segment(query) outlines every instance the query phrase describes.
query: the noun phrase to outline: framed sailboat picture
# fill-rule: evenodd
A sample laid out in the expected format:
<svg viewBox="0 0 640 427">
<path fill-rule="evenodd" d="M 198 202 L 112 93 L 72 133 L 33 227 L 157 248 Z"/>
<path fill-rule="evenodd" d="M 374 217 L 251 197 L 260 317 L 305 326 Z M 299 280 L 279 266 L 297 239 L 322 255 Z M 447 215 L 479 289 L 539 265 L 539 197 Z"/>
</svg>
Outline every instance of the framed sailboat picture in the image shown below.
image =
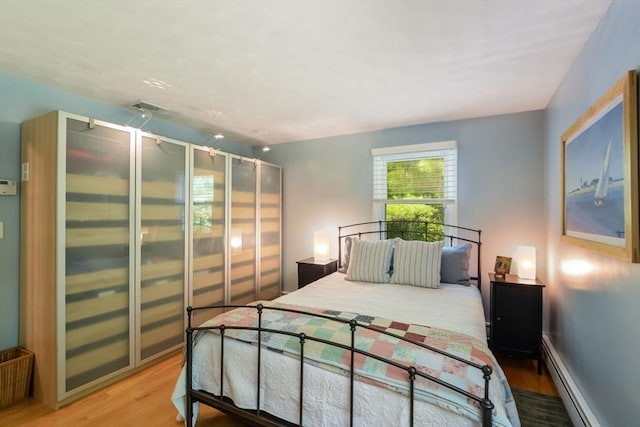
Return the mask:
<svg viewBox="0 0 640 427">
<path fill-rule="evenodd" d="M 637 102 L 636 71 L 629 71 L 579 119 L 562 135 L 562 165 L 563 211 L 562 240 L 607 255 L 633 262 L 639 262 L 638 168 Z"/>
</svg>

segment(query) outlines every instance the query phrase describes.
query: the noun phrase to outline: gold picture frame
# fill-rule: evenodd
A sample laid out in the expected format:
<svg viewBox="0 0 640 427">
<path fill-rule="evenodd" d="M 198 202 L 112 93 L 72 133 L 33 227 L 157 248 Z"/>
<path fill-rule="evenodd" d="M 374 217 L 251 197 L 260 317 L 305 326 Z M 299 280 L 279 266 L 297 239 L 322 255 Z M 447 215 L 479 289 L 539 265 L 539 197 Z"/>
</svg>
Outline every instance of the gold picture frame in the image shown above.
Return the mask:
<svg viewBox="0 0 640 427">
<path fill-rule="evenodd" d="M 631 70 L 619 79 L 599 100 L 562 135 L 562 241 L 604 254 L 631 262 L 640 262 L 639 249 L 638 185 L 637 82 L 636 71 Z"/>
</svg>

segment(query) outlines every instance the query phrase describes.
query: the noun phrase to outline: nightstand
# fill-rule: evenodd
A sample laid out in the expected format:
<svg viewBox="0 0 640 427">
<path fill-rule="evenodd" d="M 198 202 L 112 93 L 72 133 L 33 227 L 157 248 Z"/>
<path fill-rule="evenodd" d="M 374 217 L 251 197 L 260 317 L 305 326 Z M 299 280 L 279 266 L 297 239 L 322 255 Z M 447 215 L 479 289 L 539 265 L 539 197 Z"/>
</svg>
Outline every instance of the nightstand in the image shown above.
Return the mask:
<svg viewBox="0 0 640 427">
<path fill-rule="evenodd" d="M 297 261 L 298 267 L 298 288 L 301 288 L 308 284 L 334 272 L 337 271 L 337 260 L 317 261 L 312 257 Z"/>
<path fill-rule="evenodd" d="M 491 320 L 490 347 L 494 352 L 534 359 L 538 360 L 538 374 L 542 374 L 542 353 L 541 349 L 542 337 L 542 291 L 545 285 L 537 279 L 533 280 L 519 278 L 517 275 L 508 275 L 504 278 L 496 278 L 494 274 L 490 273 L 490 316 Z"/>
</svg>

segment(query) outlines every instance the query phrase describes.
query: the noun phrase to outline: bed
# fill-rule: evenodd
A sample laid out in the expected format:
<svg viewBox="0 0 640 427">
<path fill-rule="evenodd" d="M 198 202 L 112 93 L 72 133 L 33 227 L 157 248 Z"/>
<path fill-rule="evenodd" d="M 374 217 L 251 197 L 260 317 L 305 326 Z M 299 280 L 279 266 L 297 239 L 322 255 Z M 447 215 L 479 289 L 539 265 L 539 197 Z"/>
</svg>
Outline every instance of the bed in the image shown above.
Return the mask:
<svg viewBox="0 0 640 427">
<path fill-rule="evenodd" d="M 504 374 L 486 345 L 485 321 L 480 291 L 480 231 L 440 224 L 375 222 L 339 227 L 340 270 L 274 301 L 259 301 L 248 306 L 225 306 L 228 311 L 195 328 L 189 320 L 184 367 L 176 383 L 172 400 L 181 416 L 195 424 L 201 402 L 240 417 L 255 425 L 363 426 L 445 425 L 452 426 L 519 426 L 517 411 Z M 189 307 L 189 318 L 199 308 Z"/>
</svg>

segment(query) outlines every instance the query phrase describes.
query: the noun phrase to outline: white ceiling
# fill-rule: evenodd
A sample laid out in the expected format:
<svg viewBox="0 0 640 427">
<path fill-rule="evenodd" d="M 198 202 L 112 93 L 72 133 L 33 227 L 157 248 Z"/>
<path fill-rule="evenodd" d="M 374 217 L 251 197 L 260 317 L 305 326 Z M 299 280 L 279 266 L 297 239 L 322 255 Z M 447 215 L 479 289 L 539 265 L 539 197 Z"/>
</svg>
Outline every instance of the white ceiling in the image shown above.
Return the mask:
<svg viewBox="0 0 640 427">
<path fill-rule="evenodd" d="M 244 136 L 248 143 L 262 142 L 271 144 L 438 121 L 543 109 L 612 0 L 323 0 L 208 0 L 0 0 L 0 72 L 19 76 L 112 104 L 127 106 L 140 99 L 168 108 L 162 118 L 211 132 L 231 132 Z"/>
</svg>

